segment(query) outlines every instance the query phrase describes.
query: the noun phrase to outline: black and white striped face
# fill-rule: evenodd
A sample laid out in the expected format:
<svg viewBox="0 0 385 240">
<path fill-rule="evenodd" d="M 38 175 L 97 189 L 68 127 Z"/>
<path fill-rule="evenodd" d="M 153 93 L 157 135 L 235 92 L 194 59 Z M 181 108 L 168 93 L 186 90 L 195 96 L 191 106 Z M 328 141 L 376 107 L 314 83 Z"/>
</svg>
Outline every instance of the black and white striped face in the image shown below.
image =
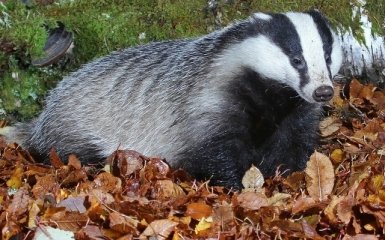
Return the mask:
<svg viewBox="0 0 385 240">
<path fill-rule="evenodd" d="M 291 12 L 284 14 L 271 14 L 257 13 L 253 16 L 254 20 L 261 29 L 258 29 L 259 34 L 254 37 L 247 39 L 241 44 L 244 51 L 249 57 L 245 64 L 252 68 L 262 76 L 268 78 L 284 83 L 295 89 L 302 98 L 311 103 L 328 101 L 333 97 L 333 91 L 332 78 L 339 71 L 342 61 L 342 53 L 338 39 L 323 16 L 318 11 L 311 11 L 307 13 L 298 13 Z"/>
</svg>

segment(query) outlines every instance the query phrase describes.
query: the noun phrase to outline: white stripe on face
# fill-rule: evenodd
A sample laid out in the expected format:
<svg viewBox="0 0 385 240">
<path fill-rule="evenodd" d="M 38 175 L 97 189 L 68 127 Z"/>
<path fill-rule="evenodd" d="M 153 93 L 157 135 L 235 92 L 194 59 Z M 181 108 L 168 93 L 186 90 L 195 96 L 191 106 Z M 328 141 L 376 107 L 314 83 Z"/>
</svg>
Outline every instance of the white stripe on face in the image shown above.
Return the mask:
<svg viewBox="0 0 385 240">
<path fill-rule="evenodd" d="M 303 54 L 303 56 L 307 64 L 308 70 L 308 75 L 309 79 L 308 83 L 302 86 L 301 92 L 304 99 L 310 102 L 314 102 L 313 95 L 314 91 L 318 88 L 322 86 L 328 86 L 333 87 L 332 83 L 327 65 L 325 59 L 325 54 L 323 48 L 323 44 L 321 37 L 319 33 L 316 25 L 313 19 L 310 15 L 303 13 L 290 13 L 285 14 L 291 21 L 294 25 L 297 31 L 300 38 Z"/>
</svg>

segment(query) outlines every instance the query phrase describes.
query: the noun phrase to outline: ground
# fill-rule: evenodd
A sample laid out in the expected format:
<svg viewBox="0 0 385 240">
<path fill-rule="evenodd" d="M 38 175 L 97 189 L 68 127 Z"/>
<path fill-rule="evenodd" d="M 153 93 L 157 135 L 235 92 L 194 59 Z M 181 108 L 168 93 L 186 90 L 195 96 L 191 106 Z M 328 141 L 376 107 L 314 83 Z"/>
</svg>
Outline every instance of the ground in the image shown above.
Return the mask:
<svg viewBox="0 0 385 240">
<path fill-rule="evenodd" d="M 383 239 L 385 223 L 385 121 L 385 92 L 371 85 L 363 85 L 354 78 L 350 83 L 336 86 L 336 94 L 327 109 L 328 114 L 319 126 L 323 142 L 310 158 L 306 170 L 282 177 L 282 169 L 278 168 L 275 177 L 264 179 L 256 168 L 249 170 L 243 181 L 247 188 L 240 192 L 216 186 L 210 186 L 208 182 L 197 182 L 181 170 L 171 169 L 162 159 L 147 157 L 131 150 L 119 150 L 111 154 L 105 166 L 82 166 L 76 156 L 71 156 L 67 159 L 59 159 L 53 148 L 50 155 L 51 165 L 36 164 L 28 153 L 15 143 L 10 144 L 0 141 L 0 224 L 2 239 L 83 239 L 241 239 Z"/>
</svg>

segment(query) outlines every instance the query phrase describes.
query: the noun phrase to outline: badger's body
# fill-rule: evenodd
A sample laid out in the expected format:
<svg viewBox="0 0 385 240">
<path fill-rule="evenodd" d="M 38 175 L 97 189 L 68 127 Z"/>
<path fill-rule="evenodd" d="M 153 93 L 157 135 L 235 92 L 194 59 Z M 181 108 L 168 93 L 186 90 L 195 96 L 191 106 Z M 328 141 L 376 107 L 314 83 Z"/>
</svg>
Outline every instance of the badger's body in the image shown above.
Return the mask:
<svg viewBox="0 0 385 240">
<path fill-rule="evenodd" d="M 272 175 L 279 164 L 288 169 L 295 170 L 303 168 L 309 155 L 313 151 L 317 141 L 317 131 L 321 110 L 321 102 L 329 100 L 333 94 L 331 78 L 337 73 L 341 63 L 341 50 L 334 34 L 325 20 L 317 11 L 306 13 L 270 14 L 258 13 L 246 20 L 197 39 L 160 42 L 123 50 L 89 63 L 76 72 L 62 80 L 48 96 L 45 109 L 33 123 L 21 125 L 15 130 L 23 139 L 23 144 L 38 155 L 46 156 L 51 148 L 55 148 L 62 157 L 74 152 L 85 162 L 99 162 L 118 148 L 136 150 L 144 154 L 164 157 L 172 166 L 184 168 L 197 178 L 211 178 L 213 184 L 241 187 L 241 179 L 246 169 L 254 164 L 266 175 Z"/>
</svg>

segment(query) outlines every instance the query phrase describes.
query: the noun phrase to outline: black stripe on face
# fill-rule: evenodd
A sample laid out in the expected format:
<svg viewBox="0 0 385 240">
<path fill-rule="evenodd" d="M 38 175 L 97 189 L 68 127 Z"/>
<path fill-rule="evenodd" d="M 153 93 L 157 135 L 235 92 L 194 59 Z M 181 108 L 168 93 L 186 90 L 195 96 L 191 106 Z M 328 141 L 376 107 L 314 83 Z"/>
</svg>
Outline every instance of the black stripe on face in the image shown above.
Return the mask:
<svg viewBox="0 0 385 240">
<path fill-rule="evenodd" d="M 330 66 L 332 62 L 331 56 L 333 43 L 334 42 L 331 30 L 329 26 L 329 24 L 327 20 L 320 12 L 315 10 L 310 10 L 312 11 L 307 12 L 313 19 L 317 27 L 318 32 L 321 37 L 323 44 L 323 48 L 325 55 L 325 60 L 327 64 L 328 69 L 330 78 L 332 78 L 330 68 Z"/>
<path fill-rule="evenodd" d="M 282 14 L 272 14 L 273 19 L 269 21 L 269 23 L 265 29 L 265 33 L 272 41 L 278 45 L 285 54 L 289 57 L 291 65 L 297 70 L 300 76 L 300 88 L 303 88 L 309 81 L 308 72 L 308 68 L 305 60 L 303 56 L 303 50 L 301 44 L 300 38 L 296 29 L 294 25 L 286 15 Z"/>
</svg>

